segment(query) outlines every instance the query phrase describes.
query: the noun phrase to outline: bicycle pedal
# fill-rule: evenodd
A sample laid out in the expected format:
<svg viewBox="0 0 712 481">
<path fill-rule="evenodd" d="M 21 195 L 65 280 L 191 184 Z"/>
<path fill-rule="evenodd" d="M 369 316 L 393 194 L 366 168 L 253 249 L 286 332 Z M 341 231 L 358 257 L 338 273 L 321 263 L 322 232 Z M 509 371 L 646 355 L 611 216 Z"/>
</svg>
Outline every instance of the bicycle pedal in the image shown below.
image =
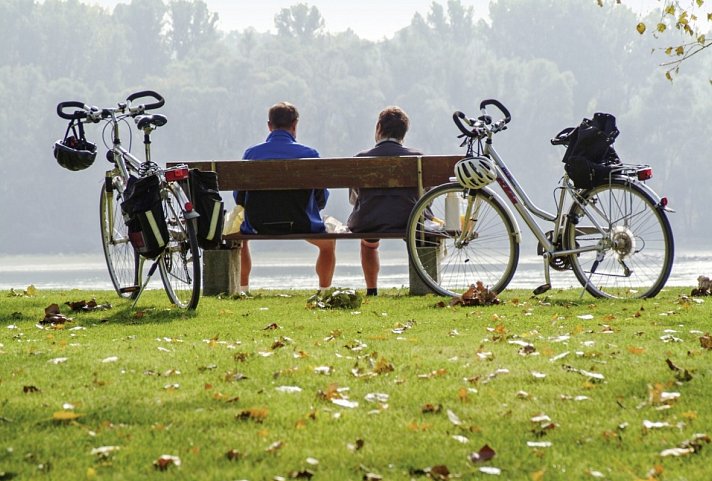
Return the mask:
<svg viewBox="0 0 712 481">
<path fill-rule="evenodd" d="M 123 287 L 119 289 L 119 292 L 122 293 L 132 293 L 137 292 L 140 290 L 140 286 L 126 286 L 128 287 Z"/>
<path fill-rule="evenodd" d="M 551 289 L 551 284 L 547 283 L 542 285 L 541 285 L 535 289 L 534 288 L 533 294 L 535 295 L 539 295 L 544 293 Z"/>
</svg>

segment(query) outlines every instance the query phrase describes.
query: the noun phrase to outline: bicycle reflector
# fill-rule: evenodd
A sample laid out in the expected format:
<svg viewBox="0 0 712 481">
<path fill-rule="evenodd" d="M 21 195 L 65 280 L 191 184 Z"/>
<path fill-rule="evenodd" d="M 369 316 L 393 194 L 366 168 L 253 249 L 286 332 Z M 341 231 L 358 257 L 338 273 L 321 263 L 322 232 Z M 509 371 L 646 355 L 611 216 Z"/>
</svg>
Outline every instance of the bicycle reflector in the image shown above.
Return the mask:
<svg viewBox="0 0 712 481">
<path fill-rule="evenodd" d="M 175 181 L 179 181 L 187 179 L 189 175 L 189 169 L 186 167 L 180 167 L 182 168 L 177 168 L 165 171 L 165 177 L 167 181 L 171 182 Z"/>
<path fill-rule="evenodd" d="M 643 181 L 651 179 L 653 176 L 653 172 L 652 168 L 648 167 L 644 168 L 637 171 L 637 176 L 638 180 Z"/>
</svg>

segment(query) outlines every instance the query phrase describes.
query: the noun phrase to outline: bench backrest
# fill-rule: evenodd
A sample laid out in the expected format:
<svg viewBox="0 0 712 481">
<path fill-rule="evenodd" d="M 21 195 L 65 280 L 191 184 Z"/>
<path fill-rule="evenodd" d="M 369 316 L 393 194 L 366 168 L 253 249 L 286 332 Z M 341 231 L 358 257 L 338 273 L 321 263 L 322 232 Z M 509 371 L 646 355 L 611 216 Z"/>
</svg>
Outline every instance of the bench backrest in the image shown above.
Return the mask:
<svg viewBox="0 0 712 481">
<path fill-rule="evenodd" d="M 184 164 L 203 170 L 213 170 L 217 172 L 220 190 L 258 190 L 324 188 L 388 188 L 405 187 L 426 188 L 446 183 L 454 174 L 454 164 L 464 157 L 460 155 L 425 155 L 423 156 L 379 157 L 316 158 L 249 161 L 241 160 L 193 161 L 185 162 L 169 162 L 169 166 Z"/>
</svg>

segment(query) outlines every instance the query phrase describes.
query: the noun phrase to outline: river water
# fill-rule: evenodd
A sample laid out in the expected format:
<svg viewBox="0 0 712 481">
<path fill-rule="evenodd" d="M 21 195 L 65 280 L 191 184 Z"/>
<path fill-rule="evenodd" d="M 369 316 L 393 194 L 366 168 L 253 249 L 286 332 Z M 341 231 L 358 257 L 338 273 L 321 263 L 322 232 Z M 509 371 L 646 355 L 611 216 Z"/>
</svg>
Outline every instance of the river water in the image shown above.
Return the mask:
<svg viewBox="0 0 712 481">
<path fill-rule="evenodd" d="M 73 289 L 112 290 L 103 255 L 99 254 L 64 255 L 0 256 L 0 290 L 25 289 L 30 285 L 43 289 Z M 306 244 L 299 250 L 289 247 L 297 245 L 293 242 L 268 242 L 252 243 L 253 267 L 250 285 L 254 289 L 316 289 L 317 283 L 314 267 L 316 252 Z M 712 250 L 695 249 L 677 252 L 674 265 L 668 286 L 696 286 L 698 275 L 712 276 Z M 408 286 L 407 254 L 402 241 L 382 241 L 381 268 L 379 279 L 379 289 Z M 343 287 L 364 288 L 357 243 L 353 241 L 341 241 L 337 247 L 337 265 L 333 285 Z M 535 250 L 522 249 L 519 266 L 510 287 L 515 288 L 532 289 L 543 283 L 543 265 L 540 257 L 527 254 Z M 551 270 L 552 285 L 556 288 L 580 287 L 572 273 Z M 163 288 L 157 272 L 148 288 Z"/>
</svg>

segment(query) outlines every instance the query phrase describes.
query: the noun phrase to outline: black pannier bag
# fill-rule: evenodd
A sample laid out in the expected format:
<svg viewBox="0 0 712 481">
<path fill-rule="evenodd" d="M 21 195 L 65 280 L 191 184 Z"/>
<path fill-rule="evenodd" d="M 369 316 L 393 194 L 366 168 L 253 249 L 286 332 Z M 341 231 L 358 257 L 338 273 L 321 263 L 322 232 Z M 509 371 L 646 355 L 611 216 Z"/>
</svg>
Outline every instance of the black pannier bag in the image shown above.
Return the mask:
<svg viewBox="0 0 712 481">
<path fill-rule="evenodd" d="M 121 205 L 127 227 L 130 242 L 139 254 L 147 258 L 157 258 L 165 249 L 169 240 L 169 233 L 164 214 L 160 194 L 160 183 L 156 174 L 141 178 L 130 177 L 125 193 L 125 199 Z"/>
<path fill-rule="evenodd" d="M 191 169 L 189 179 L 191 200 L 194 208 L 199 215 L 197 222 L 197 236 L 199 246 L 204 249 L 215 249 L 221 244 L 224 221 L 224 205 L 219 191 L 217 173 L 213 171 L 201 171 L 197 169 Z"/>
<path fill-rule="evenodd" d="M 556 136 L 552 143 L 566 145 L 567 148 L 562 160 L 565 164 L 565 170 L 577 189 L 588 189 L 605 182 L 608 182 L 611 171 L 618 166 L 621 162 L 612 145 L 619 133 L 614 116 L 606 113 L 595 113 L 592 119 L 584 119 L 578 127 L 565 129 Z"/>
</svg>

